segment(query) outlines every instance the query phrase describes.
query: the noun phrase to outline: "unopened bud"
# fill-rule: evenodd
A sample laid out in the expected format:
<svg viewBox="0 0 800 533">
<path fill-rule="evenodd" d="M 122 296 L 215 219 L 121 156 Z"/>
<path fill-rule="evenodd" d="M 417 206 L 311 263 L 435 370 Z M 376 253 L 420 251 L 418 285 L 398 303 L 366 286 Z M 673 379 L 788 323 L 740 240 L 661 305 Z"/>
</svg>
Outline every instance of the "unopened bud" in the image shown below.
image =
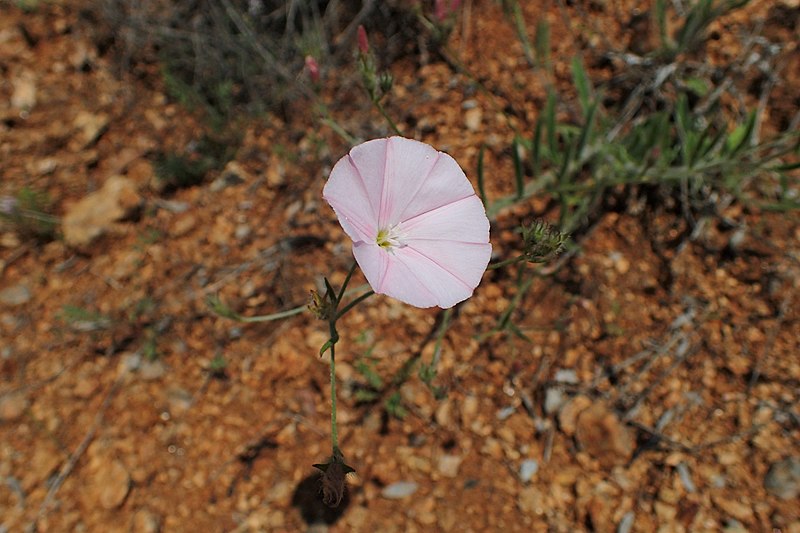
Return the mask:
<svg viewBox="0 0 800 533">
<path fill-rule="evenodd" d="M 319 65 L 315 58 L 309 55 L 305 56 L 305 66 L 308 71 L 310 79 L 315 84 L 319 82 L 320 78 L 320 70 Z"/>
<path fill-rule="evenodd" d="M 439 23 L 443 22 L 457 11 L 461 3 L 461 0 L 436 0 L 434 8 L 434 14 Z"/>
<path fill-rule="evenodd" d="M 359 25 L 357 29 L 357 36 L 358 46 L 359 50 L 362 55 L 367 55 L 369 52 L 369 45 L 366 31 L 363 25 Z"/>
<path fill-rule="evenodd" d="M 380 73 L 379 78 L 379 84 L 381 91 L 385 94 L 390 92 L 393 84 L 393 79 L 392 75 L 388 72 L 385 71 Z"/>
<path fill-rule="evenodd" d="M 524 242 L 523 247 L 525 259 L 530 262 L 537 263 L 543 263 L 550 260 L 559 254 L 564 250 L 568 235 L 560 231 L 548 223 L 541 221 L 535 221 L 529 227 L 522 226 L 522 233 Z"/>
</svg>

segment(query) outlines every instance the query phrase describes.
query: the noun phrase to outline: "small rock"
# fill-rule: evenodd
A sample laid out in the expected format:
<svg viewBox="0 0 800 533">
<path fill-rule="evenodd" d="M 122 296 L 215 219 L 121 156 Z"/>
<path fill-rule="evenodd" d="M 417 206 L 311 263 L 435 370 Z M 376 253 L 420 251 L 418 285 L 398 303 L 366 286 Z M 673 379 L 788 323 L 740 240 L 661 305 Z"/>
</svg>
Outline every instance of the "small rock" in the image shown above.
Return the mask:
<svg viewBox="0 0 800 533">
<path fill-rule="evenodd" d="M 796 457 L 790 457 L 772 464 L 765 477 L 764 485 L 767 491 L 771 494 L 785 500 L 797 498 L 800 493 L 800 458 Z"/>
<path fill-rule="evenodd" d="M 754 518 L 753 510 L 751 506 L 741 501 L 737 498 L 730 498 L 720 494 L 716 494 L 712 496 L 712 500 L 716 507 L 729 516 L 743 522 L 752 522 Z"/>
<path fill-rule="evenodd" d="M 568 436 L 574 435 L 576 428 L 576 423 L 578 415 L 587 408 L 592 405 L 592 400 L 585 396 L 579 395 L 564 404 L 559 413 L 559 425 L 561 430 Z"/>
<path fill-rule="evenodd" d="M 24 285 L 18 284 L 7 287 L 0 291 L 0 304 L 7 306 L 15 306 L 22 305 L 29 302 L 31 298 L 31 291 Z"/>
<path fill-rule="evenodd" d="M 61 461 L 61 452 L 54 444 L 47 442 L 37 444 L 31 458 L 25 463 L 26 470 L 21 481 L 22 488 L 26 492 L 30 491 L 33 487 L 47 479 L 57 468 Z"/>
<path fill-rule="evenodd" d="M 29 404 L 28 398 L 20 392 L 16 392 L 0 397 L 0 422 L 8 422 L 17 420 L 23 415 Z"/>
<path fill-rule="evenodd" d="M 545 392 L 544 407 L 545 413 L 549 415 L 555 413 L 565 404 L 567 399 L 560 387 L 548 387 Z"/>
<path fill-rule="evenodd" d="M 616 533 L 629 533 L 632 529 L 635 519 L 635 515 L 632 511 L 628 511 L 622 518 L 619 523 L 617 528 Z"/>
<path fill-rule="evenodd" d="M 470 424 L 475 418 L 479 409 L 479 401 L 477 397 L 473 395 L 467 395 L 464 399 L 462 403 L 461 414 L 460 412 L 462 423 L 466 425 Z"/>
<path fill-rule="evenodd" d="M 171 387 L 167 392 L 167 396 L 169 404 L 169 412 L 173 415 L 178 415 L 187 411 L 191 406 L 193 402 L 192 394 L 188 391 L 179 387 Z"/>
<path fill-rule="evenodd" d="M 180 237 L 189 233 L 196 226 L 197 220 L 195 216 L 191 214 L 187 214 L 176 219 L 169 231 L 171 236 L 176 237 Z"/>
<path fill-rule="evenodd" d="M 98 469 L 93 478 L 90 491 L 93 500 L 99 503 L 104 509 L 111 510 L 121 506 L 127 496 L 130 489 L 130 476 L 127 470 L 120 461 L 116 460 Z"/>
<path fill-rule="evenodd" d="M 90 398 L 97 390 L 99 386 L 99 382 L 97 381 L 95 376 L 81 376 L 73 389 L 73 393 L 77 398 L 84 399 Z"/>
<path fill-rule="evenodd" d="M 467 109 L 464 113 L 464 121 L 466 128 L 470 131 L 474 132 L 479 130 L 481 125 L 482 119 L 482 111 L 478 106 L 473 108 Z"/>
<path fill-rule="evenodd" d="M 516 406 L 507 406 L 498 411 L 496 416 L 499 421 L 504 421 L 508 419 L 516 410 Z"/>
<path fill-rule="evenodd" d="M 286 181 L 285 176 L 285 169 L 282 163 L 268 165 L 266 172 L 266 179 L 267 183 L 270 188 L 276 188 L 284 185 Z"/>
<path fill-rule="evenodd" d="M 132 181 L 122 176 L 113 176 L 107 180 L 101 189 L 88 195 L 69 208 L 63 219 L 63 228 L 64 238 L 67 244 L 74 247 L 79 247 L 87 245 L 112 229 L 114 223 L 132 215 L 141 206 L 141 199 Z"/>
<path fill-rule="evenodd" d="M 146 509 L 140 509 L 135 512 L 131 521 L 131 526 L 130 530 L 133 532 L 150 533 L 158 533 L 160 530 L 160 522 L 158 517 L 150 511 Z"/>
<path fill-rule="evenodd" d="M 157 207 L 176 214 L 181 214 L 189 210 L 191 206 L 188 202 L 173 200 L 156 199 L 155 204 Z"/>
<path fill-rule="evenodd" d="M 236 227 L 234 234 L 235 238 L 240 241 L 247 239 L 251 235 L 252 231 L 251 227 L 245 224 L 241 224 Z"/>
<path fill-rule="evenodd" d="M 442 427 L 447 427 L 451 424 L 452 420 L 452 402 L 448 399 L 444 399 L 438 406 L 435 412 L 435 419 L 438 425 Z"/>
<path fill-rule="evenodd" d="M 144 381 L 151 381 L 159 379 L 165 374 L 166 368 L 163 362 L 159 360 L 155 360 L 153 361 L 145 359 L 142 362 L 139 368 L 139 374 Z"/>
<path fill-rule="evenodd" d="M 437 468 L 442 475 L 446 477 L 453 478 L 457 477 L 460 466 L 463 460 L 463 458 L 459 456 L 445 454 L 440 456 L 438 461 Z"/>
<path fill-rule="evenodd" d="M 633 436 L 616 415 L 601 403 L 597 403 L 582 411 L 578 416 L 576 424 L 575 437 L 579 447 L 594 457 L 606 468 L 626 462 L 631 458 L 634 446 Z"/>
<path fill-rule="evenodd" d="M 519 471 L 519 477 L 523 483 L 528 483 L 538 471 L 539 467 L 538 461 L 531 459 L 527 459 L 522 462 Z"/>
<path fill-rule="evenodd" d="M 94 144 L 106 130 L 109 126 L 110 120 L 108 116 L 104 114 L 94 114 L 82 109 L 76 116 L 73 122 L 73 125 L 77 131 L 74 143 L 74 148 L 79 149 L 84 149 Z"/>
<path fill-rule="evenodd" d="M 528 487 L 519 492 L 517 505 L 521 511 L 529 515 L 536 515 L 540 516 L 544 514 L 548 507 L 546 499 L 543 493 L 537 487 Z"/>
<path fill-rule="evenodd" d="M 574 369 L 560 369 L 556 371 L 554 378 L 556 382 L 571 384 L 578 384 L 579 382 L 577 374 Z"/>
<path fill-rule="evenodd" d="M 412 481 L 398 481 L 387 486 L 382 490 L 381 495 L 387 499 L 403 499 L 415 493 L 418 489 L 418 484 Z"/>
<path fill-rule="evenodd" d="M 246 171 L 235 161 L 230 161 L 225 167 L 220 176 L 211 183 L 210 188 L 211 192 L 219 192 L 228 187 L 238 185 L 247 181 L 248 175 Z"/>
<path fill-rule="evenodd" d="M 11 106 L 16 109 L 23 112 L 29 112 L 35 106 L 37 98 L 37 89 L 35 76 L 32 71 L 24 71 L 12 81 L 13 91 L 10 100 Z"/>
</svg>

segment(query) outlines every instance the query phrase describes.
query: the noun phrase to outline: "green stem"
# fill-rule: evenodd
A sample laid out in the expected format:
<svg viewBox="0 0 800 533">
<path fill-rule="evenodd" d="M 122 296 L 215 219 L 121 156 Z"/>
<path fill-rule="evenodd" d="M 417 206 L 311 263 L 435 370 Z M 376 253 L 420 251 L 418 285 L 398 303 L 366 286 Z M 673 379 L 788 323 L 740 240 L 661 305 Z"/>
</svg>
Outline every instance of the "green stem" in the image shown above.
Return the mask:
<svg viewBox="0 0 800 533">
<path fill-rule="evenodd" d="M 352 301 L 336 314 L 335 319 L 336 321 L 343 316 L 354 307 L 369 297 L 374 294 L 374 291 L 370 290 L 368 291 Z"/>
<path fill-rule="evenodd" d="M 373 102 L 376 107 L 388 123 L 391 128 L 396 135 L 402 135 L 402 134 L 398 127 L 392 118 L 389 116 L 384 107 L 376 98 Z"/>
<path fill-rule="evenodd" d="M 336 394 L 335 361 L 335 345 L 332 344 L 330 348 L 330 375 L 331 397 L 331 441 L 334 455 L 339 448 L 338 445 L 337 409 Z M 333 322 L 331 322 L 331 335 L 333 336 L 335 332 L 335 327 Z"/>
<path fill-rule="evenodd" d="M 501 261 L 502 262 L 492 264 L 487 267 L 487 270 L 494 270 L 508 265 L 515 264 L 520 262 L 524 259 L 524 255 L 519 255 L 519 256 L 505 260 Z"/>
<path fill-rule="evenodd" d="M 266 315 L 255 316 L 249 317 L 238 315 L 234 317 L 237 321 L 246 323 L 263 322 L 276 320 L 296 315 L 301 313 L 308 309 L 308 305 L 303 305 L 301 306 L 284 311 Z"/>
<path fill-rule="evenodd" d="M 348 284 L 357 266 L 355 261 L 348 272 L 336 299 L 337 308 L 342 299 L 345 293 Z"/>
</svg>

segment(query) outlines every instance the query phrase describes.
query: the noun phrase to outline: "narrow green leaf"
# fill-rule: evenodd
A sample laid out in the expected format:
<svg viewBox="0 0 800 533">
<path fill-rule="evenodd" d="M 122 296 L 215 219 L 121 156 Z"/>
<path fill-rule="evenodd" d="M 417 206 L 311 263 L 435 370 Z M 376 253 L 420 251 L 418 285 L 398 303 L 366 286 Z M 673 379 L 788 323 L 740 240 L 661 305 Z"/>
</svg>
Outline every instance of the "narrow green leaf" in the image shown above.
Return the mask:
<svg viewBox="0 0 800 533">
<path fill-rule="evenodd" d="M 536 59 L 539 66 L 544 68 L 549 71 L 550 69 L 550 24 L 543 18 L 537 23 L 535 39 L 535 47 Z"/>
<path fill-rule="evenodd" d="M 583 154 L 584 149 L 591 135 L 591 133 L 594 127 L 594 123 L 597 106 L 597 102 L 592 102 L 587 112 L 586 122 L 581 130 L 575 153 L 576 159 L 580 160 Z"/>
<path fill-rule="evenodd" d="M 572 60 L 571 64 L 573 79 L 578 95 L 582 111 L 585 117 L 587 116 L 591 98 L 591 88 L 589 79 L 581 60 L 577 55 Z"/>
<path fill-rule="evenodd" d="M 557 162 L 558 160 L 558 151 L 556 125 L 556 112 L 555 114 L 556 98 L 554 92 L 549 90 L 544 112 L 546 127 L 546 131 L 548 142 L 548 146 L 550 159 Z"/>
<path fill-rule="evenodd" d="M 333 344 L 333 343 L 332 339 L 329 339 L 320 349 L 319 354 L 320 358 Z"/>
<path fill-rule="evenodd" d="M 671 43 L 668 35 L 666 21 L 666 0 L 656 0 L 655 4 L 654 13 L 655 20 L 658 27 L 661 45 L 662 49 L 667 49 L 671 48 Z"/>
<path fill-rule="evenodd" d="M 488 202 L 485 190 L 484 173 L 484 165 L 485 145 L 481 145 L 478 156 L 477 167 L 477 178 L 479 194 L 484 207 L 488 209 Z"/>
<path fill-rule="evenodd" d="M 778 171 L 789 171 L 793 170 L 800 169 L 800 162 L 796 162 L 794 163 L 790 163 L 776 166 L 771 168 L 771 170 Z"/>
<path fill-rule="evenodd" d="M 536 121 L 533 139 L 532 140 L 532 146 L 531 155 L 532 159 L 531 164 L 533 171 L 533 176 L 535 177 L 539 175 L 541 167 L 541 150 L 542 134 L 543 122 L 541 114 Z"/>
<path fill-rule="evenodd" d="M 747 146 L 752 138 L 754 132 L 756 120 L 756 111 L 751 111 L 746 122 L 736 127 L 731 133 L 726 140 L 725 149 L 725 153 L 731 155 L 735 155 L 742 149 Z"/>
<path fill-rule="evenodd" d="M 512 155 L 514 166 L 516 191 L 517 199 L 522 198 L 524 193 L 524 172 L 520 153 L 521 147 L 519 137 L 516 135 L 512 143 Z"/>
</svg>

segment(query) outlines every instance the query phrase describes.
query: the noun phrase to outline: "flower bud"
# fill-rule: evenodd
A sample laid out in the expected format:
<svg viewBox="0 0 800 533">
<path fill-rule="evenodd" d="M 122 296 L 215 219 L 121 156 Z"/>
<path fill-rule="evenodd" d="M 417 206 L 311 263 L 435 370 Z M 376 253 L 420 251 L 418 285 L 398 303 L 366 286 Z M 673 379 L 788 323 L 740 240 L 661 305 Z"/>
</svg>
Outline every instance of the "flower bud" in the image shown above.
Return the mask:
<svg viewBox="0 0 800 533">
<path fill-rule="evenodd" d="M 367 55 L 369 52 L 369 47 L 366 30 L 363 25 L 359 25 L 357 29 L 357 36 L 358 46 L 359 50 L 362 55 Z"/>
<path fill-rule="evenodd" d="M 568 235 L 560 231 L 548 223 L 541 221 L 535 221 L 528 226 L 521 228 L 524 242 L 523 247 L 523 253 L 525 258 L 528 262 L 539 263 L 543 263 L 552 259 L 564 250 Z"/>
<path fill-rule="evenodd" d="M 388 72 L 381 72 L 379 76 L 379 84 L 381 91 L 385 94 L 390 92 L 393 83 L 393 79 L 392 75 Z"/>
<path fill-rule="evenodd" d="M 308 71 L 311 81 L 316 84 L 320 81 L 320 71 L 319 64 L 313 56 L 307 55 L 305 58 L 305 66 Z"/>
</svg>

